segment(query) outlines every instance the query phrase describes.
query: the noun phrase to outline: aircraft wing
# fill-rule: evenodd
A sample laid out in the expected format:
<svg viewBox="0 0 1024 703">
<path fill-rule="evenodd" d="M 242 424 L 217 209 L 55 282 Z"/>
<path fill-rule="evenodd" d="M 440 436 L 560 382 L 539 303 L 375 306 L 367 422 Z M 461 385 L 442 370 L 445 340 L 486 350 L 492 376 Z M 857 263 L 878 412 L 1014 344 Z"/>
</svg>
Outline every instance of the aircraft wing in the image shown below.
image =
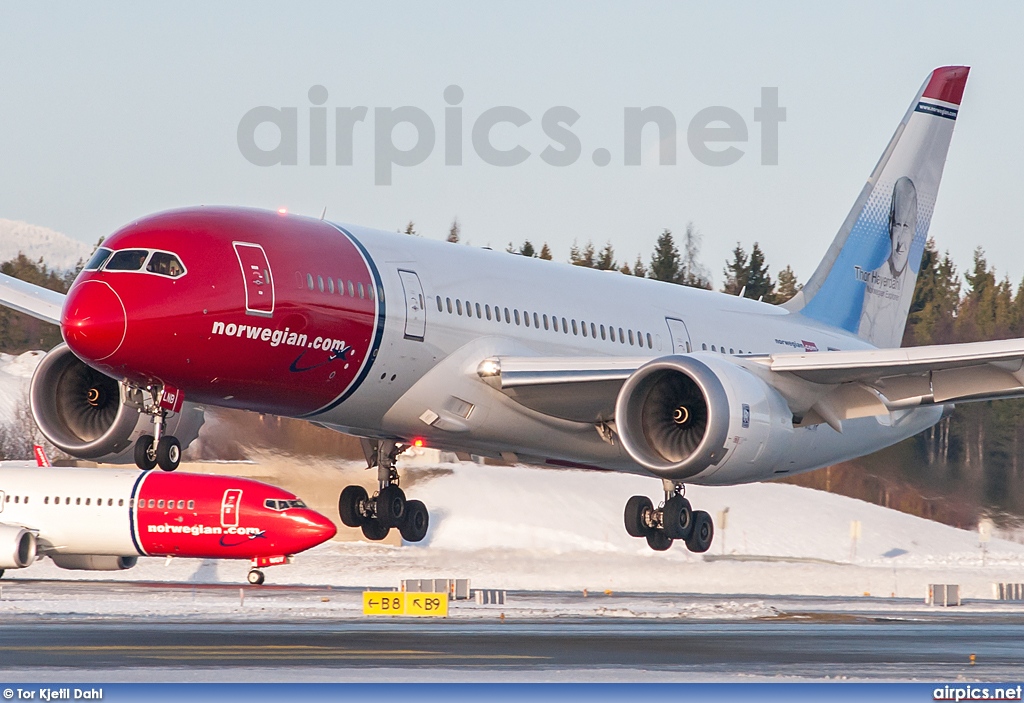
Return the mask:
<svg viewBox="0 0 1024 703">
<path fill-rule="evenodd" d="M 787 400 L 799 425 L 826 423 L 840 431 L 842 419 L 879 415 L 915 406 L 1024 397 L 1024 338 L 983 342 L 906 348 L 807 353 L 788 353 L 741 357 L 721 357 L 761 377 Z M 651 358 L 535 357 L 494 357 L 481 362 L 477 372 L 482 380 L 528 408 L 557 417 L 583 422 L 602 422 L 614 419 L 615 400 L 624 380 Z"/>
<path fill-rule="evenodd" d="M 59 325 L 65 295 L 0 273 L 0 304 L 52 324 Z"/>
</svg>

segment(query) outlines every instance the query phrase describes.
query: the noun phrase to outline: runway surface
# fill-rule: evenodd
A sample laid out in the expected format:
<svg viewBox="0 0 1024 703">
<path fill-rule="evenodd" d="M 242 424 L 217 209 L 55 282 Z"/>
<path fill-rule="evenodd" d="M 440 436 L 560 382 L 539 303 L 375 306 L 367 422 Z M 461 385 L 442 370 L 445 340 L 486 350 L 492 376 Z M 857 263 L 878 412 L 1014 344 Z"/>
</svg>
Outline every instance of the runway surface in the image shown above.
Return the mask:
<svg viewBox="0 0 1024 703">
<path fill-rule="evenodd" d="M 555 593 L 510 593 L 507 608 L 457 604 L 448 620 L 366 619 L 356 609 L 290 616 L 279 605 L 286 601 L 358 604 L 359 590 L 310 587 L 247 588 L 245 604 L 219 617 L 163 614 L 146 617 L 117 615 L 83 616 L 65 608 L 43 613 L 24 608 L 6 613 L 0 632 L 0 675 L 11 680 L 38 680 L 61 670 L 65 678 L 134 679 L 143 675 L 161 680 L 250 680 L 252 670 L 259 670 L 263 680 L 366 680 L 372 670 L 380 680 L 651 680 L 728 680 L 770 677 L 947 680 L 957 678 L 1016 681 L 1024 667 L 1024 606 L 968 605 L 961 609 L 928 609 L 911 600 L 806 598 L 773 599 L 671 594 L 614 594 L 610 596 Z M 92 596 L 187 603 L 190 598 L 240 599 L 238 587 L 158 584 L 4 581 L 3 603 L 33 603 L 26 596 L 59 600 Z M 724 600 L 734 604 L 750 600 L 770 614 L 751 617 L 627 617 L 631 604 L 644 612 L 664 612 L 684 601 L 713 614 Z M 590 616 L 558 616 L 557 611 L 569 601 L 605 603 Z M 555 615 L 523 617 L 515 613 L 543 613 L 546 607 Z"/>
</svg>

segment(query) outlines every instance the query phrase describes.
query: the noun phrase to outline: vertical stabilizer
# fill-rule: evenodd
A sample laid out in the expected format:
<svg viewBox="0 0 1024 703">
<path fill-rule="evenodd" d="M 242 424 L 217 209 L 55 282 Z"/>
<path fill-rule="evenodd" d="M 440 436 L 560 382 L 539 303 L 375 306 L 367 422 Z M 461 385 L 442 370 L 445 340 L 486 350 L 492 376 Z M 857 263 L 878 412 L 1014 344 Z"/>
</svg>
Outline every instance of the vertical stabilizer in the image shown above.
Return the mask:
<svg viewBox="0 0 1024 703">
<path fill-rule="evenodd" d="M 806 285 L 785 307 L 821 322 L 850 331 L 878 347 L 899 347 L 904 331 L 953 128 L 970 68 L 954 65 L 933 70 L 906 113 L 825 256 Z"/>
</svg>

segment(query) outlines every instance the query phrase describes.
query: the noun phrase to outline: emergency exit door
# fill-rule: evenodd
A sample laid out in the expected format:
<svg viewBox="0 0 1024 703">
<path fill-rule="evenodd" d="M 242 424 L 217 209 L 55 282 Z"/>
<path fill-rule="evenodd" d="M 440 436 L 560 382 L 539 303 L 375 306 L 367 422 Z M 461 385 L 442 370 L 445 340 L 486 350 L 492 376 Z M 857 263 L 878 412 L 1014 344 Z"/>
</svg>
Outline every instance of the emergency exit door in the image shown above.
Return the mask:
<svg viewBox="0 0 1024 703">
<path fill-rule="evenodd" d="M 668 326 L 670 338 L 672 342 L 672 349 L 674 354 L 690 353 L 692 348 L 688 332 L 685 324 L 681 319 L 667 317 L 666 322 Z"/>
<path fill-rule="evenodd" d="M 239 509 L 243 491 L 240 489 L 229 489 L 225 491 L 222 501 L 221 512 L 221 523 L 222 527 L 237 527 L 239 523 Z"/>
<path fill-rule="evenodd" d="M 404 292 L 406 312 L 405 329 L 404 335 L 406 339 L 423 341 L 425 332 L 425 300 L 420 280 L 415 272 L 407 270 L 398 270 Z"/>
<path fill-rule="evenodd" d="M 246 314 L 265 317 L 271 317 L 274 311 L 275 295 L 272 275 L 269 263 L 264 250 L 259 244 L 240 242 L 233 243 L 244 281 Z"/>
</svg>

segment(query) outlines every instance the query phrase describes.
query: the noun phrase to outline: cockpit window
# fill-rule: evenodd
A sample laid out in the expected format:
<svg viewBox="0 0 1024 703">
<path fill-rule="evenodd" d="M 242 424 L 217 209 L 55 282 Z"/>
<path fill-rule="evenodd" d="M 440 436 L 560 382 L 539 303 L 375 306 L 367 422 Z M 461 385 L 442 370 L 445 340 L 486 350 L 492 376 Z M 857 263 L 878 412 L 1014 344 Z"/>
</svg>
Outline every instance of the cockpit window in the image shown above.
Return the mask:
<svg viewBox="0 0 1024 703">
<path fill-rule="evenodd" d="M 145 262 L 149 252 L 145 250 L 140 250 L 130 249 L 116 252 L 109 260 L 104 269 L 108 271 L 136 271 L 141 270 Z"/>
<path fill-rule="evenodd" d="M 146 268 L 149 272 L 172 277 L 178 277 L 184 273 L 184 268 L 178 258 L 173 254 L 162 252 L 154 252 Z"/>
<path fill-rule="evenodd" d="M 306 506 L 304 502 L 300 499 L 284 500 L 266 499 L 264 505 L 268 508 L 279 511 L 291 508 L 305 508 Z"/>
<path fill-rule="evenodd" d="M 112 253 L 112 250 L 100 247 L 93 255 L 87 264 L 85 265 L 84 270 L 95 270 L 99 269 Z"/>
</svg>

